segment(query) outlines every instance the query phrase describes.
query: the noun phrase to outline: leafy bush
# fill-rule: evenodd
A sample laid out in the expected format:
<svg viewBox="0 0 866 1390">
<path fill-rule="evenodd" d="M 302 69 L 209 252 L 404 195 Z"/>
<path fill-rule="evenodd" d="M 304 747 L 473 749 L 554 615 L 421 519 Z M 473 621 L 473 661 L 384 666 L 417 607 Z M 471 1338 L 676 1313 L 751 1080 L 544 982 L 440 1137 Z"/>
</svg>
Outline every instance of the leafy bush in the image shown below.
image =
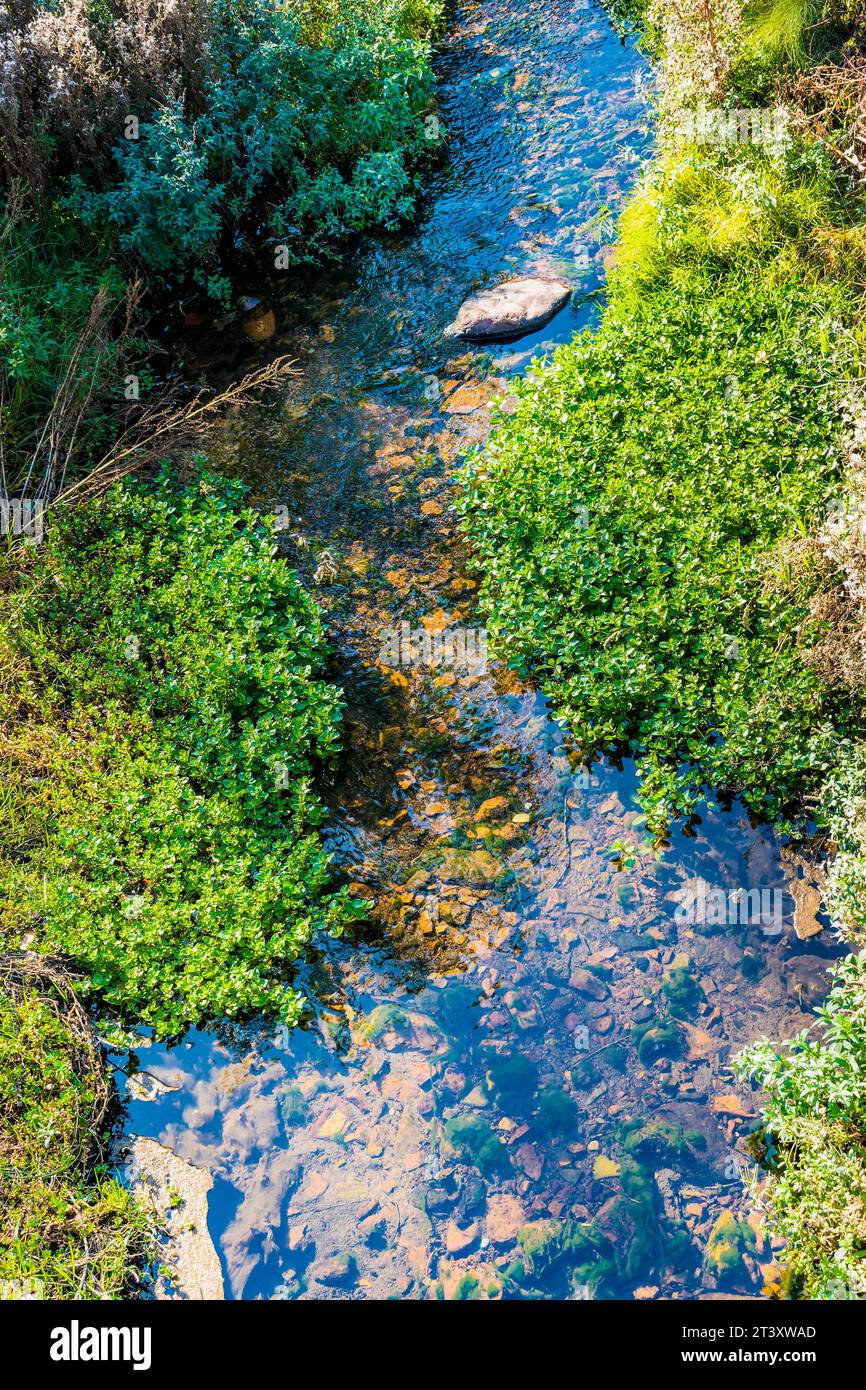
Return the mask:
<svg viewBox="0 0 866 1390">
<path fill-rule="evenodd" d="M 817 676 L 803 665 L 798 645 L 808 628 L 810 592 L 817 580 L 806 567 L 768 566 L 768 554 L 819 517 L 836 482 L 837 458 L 832 388 L 824 359 L 835 308 L 833 297 L 789 286 L 752 294 L 737 280 L 711 297 L 660 289 L 649 300 L 609 309 L 598 331 L 581 335 L 518 386 L 512 411 L 501 416 L 486 451 L 476 454 L 465 470 L 464 512 L 485 576 L 483 592 L 493 637 L 518 669 L 543 683 L 587 750 L 627 742 L 637 757 L 652 825 L 660 829 L 673 810 L 693 810 L 709 785 L 739 791 L 753 809 L 776 816 L 836 758 L 832 700 Z"/>
<path fill-rule="evenodd" d="M 764 1039 L 746 1049 L 736 1063 L 739 1071 L 762 1086 L 765 1094 L 764 1122 L 770 1134 L 768 1198 L 776 1230 L 786 1241 L 785 1261 L 798 1292 L 806 1298 L 862 1298 L 866 1285 L 866 1082 L 866 953 L 844 959 L 835 967 L 833 987 L 825 1005 L 817 1011 L 823 1030 L 803 1033 L 781 1047 Z"/>
<path fill-rule="evenodd" d="M 0 809 L 3 896 L 7 931 L 33 930 L 39 948 L 61 952 L 83 968 L 109 1005 L 172 1035 L 205 1018 L 272 1009 L 294 1022 L 303 1003 L 286 974 L 319 933 L 336 934 L 362 911 L 343 891 L 330 893 L 328 860 L 316 830 L 323 814 L 312 785 L 315 768 L 336 753 L 340 718 L 339 693 L 321 676 L 326 647 L 318 614 L 256 513 L 237 510 L 243 489 L 204 475 L 190 487 L 119 490 L 81 510 L 57 513 L 43 547 L 6 601 L 7 657 L 4 759 L 21 790 Z"/>
<path fill-rule="evenodd" d="M 72 178 L 69 205 L 95 228 L 117 227 L 121 248 L 138 256 L 152 276 L 177 284 L 192 274 L 209 293 L 226 295 L 226 271 L 242 240 L 280 248 L 280 266 L 316 260 L 336 239 L 373 227 L 392 228 L 413 210 L 418 159 L 436 144 L 436 127 L 424 119 L 432 97 L 429 34 L 440 13 L 439 0 L 356 0 L 348 6 L 307 0 L 277 6 L 269 0 L 189 0 L 170 6 L 163 0 L 118 0 L 90 11 L 77 0 L 62 0 L 55 11 L 40 5 L 17 22 L 0 9 L 0 49 L 6 61 L 0 85 L 0 173 L 42 195 L 59 178 Z"/>
<path fill-rule="evenodd" d="M 835 853 L 829 867 L 827 902 L 834 921 L 848 940 L 861 944 L 866 941 L 866 745 L 840 745 L 838 762 L 822 790 L 821 803 L 822 819 L 826 822 L 828 834 L 835 847 Z"/>
<path fill-rule="evenodd" d="M 314 260 L 332 240 L 374 226 L 392 227 L 412 210 L 415 185 L 410 164 L 429 144 L 422 115 L 433 94 L 427 47 L 416 40 L 387 33 L 381 22 L 342 23 L 319 48 L 301 43 L 296 16 L 263 0 L 250 0 L 243 6 L 212 0 L 213 24 L 202 114 L 189 119 L 179 98 L 161 108 L 141 129 L 139 140 L 118 146 L 119 185 L 104 195 L 82 199 L 93 217 L 107 217 L 121 228 L 121 244 L 159 273 L 205 264 L 234 243 L 237 230 L 249 222 L 283 244 L 291 262 Z"/>
</svg>

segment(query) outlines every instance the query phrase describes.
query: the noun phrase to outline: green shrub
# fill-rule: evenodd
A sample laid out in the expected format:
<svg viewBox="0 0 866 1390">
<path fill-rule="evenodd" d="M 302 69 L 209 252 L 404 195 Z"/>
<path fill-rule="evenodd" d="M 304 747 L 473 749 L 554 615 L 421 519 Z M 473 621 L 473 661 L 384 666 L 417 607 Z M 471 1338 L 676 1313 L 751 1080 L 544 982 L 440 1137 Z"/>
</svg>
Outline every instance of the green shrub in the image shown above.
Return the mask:
<svg viewBox="0 0 866 1390">
<path fill-rule="evenodd" d="M 674 810 L 694 810 L 709 786 L 737 790 L 754 810 L 776 816 L 836 758 L 829 694 L 800 658 L 816 576 L 769 556 L 820 518 L 838 481 L 837 427 L 826 353 L 836 305 L 832 296 L 787 285 L 753 295 L 739 279 L 711 296 L 661 289 L 643 303 L 610 307 L 599 329 L 558 350 L 549 367 L 518 384 L 511 414 L 501 416 L 486 450 L 475 454 L 464 471 L 463 511 L 485 575 L 483 593 L 492 638 L 519 671 L 540 681 L 587 750 L 628 743 L 643 777 L 641 796 L 658 830 Z"/>
<path fill-rule="evenodd" d="M 417 189 L 415 171 L 419 158 L 436 145 L 435 127 L 425 120 L 434 87 L 425 30 L 439 14 L 435 4 L 342 7 L 338 18 L 334 6 L 277 7 L 268 0 L 210 0 L 210 39 L 202 81 L 201 110 L 192 115 L 182 95 L 164 103 L 140 126 L 139 139 L 122 141 L 114 148 L 120 177 L 112 186 L 94 186 L 85 168 L 75 178 L 73 204 L 91 223 L 117 226 L 121 247 L 136 254 L 155 277 L 176 281 L 192 273 L 211 293 L 225 293 L 225 273 L 242 235 L 257 243 L 264 236 L 285 266 L 316 260 L 338 239 L 372 228 L 393 228 L 412 211 Z"/>
<path fill-rule="evenodd" d="M 823 788 L 820 805 L 822 817 L 835 850 L 828 874 L 828 907 L 835 923 L 839 926 L 848 940 L 861 944 L 866 942 L 866 745 L 843 745 L 839 749 L 838 763 Z"/>
<path fill-rule="evenodd" d="M 122 272 L 112 261 L 112 240 L 86 229 L 70 212 L 46 205 L 25 213 L 19 204 L 0 211 L 0 377 L 3 391 L 2 430 L 7 485 L 14 487 L 34 449 L 35 440 L 68 369 L 74 370 L 82 392 L 91 391 L 91 407 L 79 431 L 79 459 L 85 462 L 98 455 L 108 435 L 108 405 L 122 403 L 124 353 L 142 347 L 118 334 L 95 338 L 72 369 L 72 356 L 97 297 L 104 297 L 108 317 L 122 305 L 127 288 Z"/>
<path fill-rule="evenodd" d="M 33 929 L 40 949 L 62 952 L 84 969 L 108 1005 L 171 1035 L 205 1019 L 273 1008 L 287 1021 L 296 1020 L 302 1002 L 286 973 L 319 934 L 335 934 L 363 911 L 344 891 L 329 892 L 329 864 L 316 829 L 323 814 L 312 784 L 316 768 L 337 753 L 340 712 L 339 693 L 321 675 L 326 648 L 319 616 L 256 513 L 238 510 L 242 488 L 205 476 L 181 491 L 165 476 L 156 487 L 119 490 L 77 511 L 58 512 L 42 548 L 6 601 L 5 625 L 10 636 L 9 677 L 24 706 L 6 712 L 17 730 L 4 746 L 7 771 L 24 779 L 26 827 L 22 835 L 21 805 L 14 799 L 0 810 L 0 847 L 7 930 Z"/>
<path fill-rule="evenodd" d="M 765 1039 L 748 1047 L 736 1061 L 739 1072 L 762 1086 L 765 1095 L 764 1122 L 772 1137 L 769 1181 L 766 1197 L 775 1230 L 786 1240 L 785 1260 L 800 1294 L 808 1298 L 861 1298 L 866 1287 L 866 1048 L 866 953 L 844 959 L 835 966 L 831 992 L 817 1014 L 823 1028 L 804 1032 L 782 1046 Z"/>
</svg>

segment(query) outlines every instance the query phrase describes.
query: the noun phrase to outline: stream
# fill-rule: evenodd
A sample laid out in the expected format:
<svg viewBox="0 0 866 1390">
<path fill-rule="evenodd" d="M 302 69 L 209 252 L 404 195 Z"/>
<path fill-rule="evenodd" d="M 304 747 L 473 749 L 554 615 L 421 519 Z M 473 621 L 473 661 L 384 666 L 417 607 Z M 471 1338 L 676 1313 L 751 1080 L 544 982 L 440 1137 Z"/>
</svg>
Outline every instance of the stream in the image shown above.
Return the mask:
<svg viewBox="0 0 866 1390">
<path fill-rule="evenodd" d="M 370 920 L 352 940 L 324 944 L 301 978 L 310 999 L 309 1022 L 289 1034 L 265 1021 L 192 1033 L 172 1048 L 140 1041 L 137 1076 L 118 1075 L 128 1103 L 127 1134 L 153 1140 L 212 1176 L 206 1216 L 228 1298 L 683 1298 L 761 1294 L 777 1257 L 749 1195 L 746 1137 L 756 1127 L 756 1098 L 735 1082 L 729 1059 L 752 1037 L 786 1038 L 808 1024 L 834 947 L 827 929 L 799 940 L 776 836 L 737 809 L 706 812 L 657 850 L 644 835 L 631 765 L 585 764 L 545 699 L 485 653 L 472 566 L 451 505 L 460 458 L 488 432 L 492 400 L 507 398 L 509 379 L 597 318 L 612 221 L 648 152 L 648 65 L 594 2 L 457 0 L 437 60 L 446 149 L 413 229 L 367 242 L 353 266 L 276 295 L 280 335 L 270 344 L 298 361 L 277 402 L 232 418 L 211 452 L 215 466 L 246 478 L 257 506 L 280 509 L 286 551 L 323 607 L 347 704 L 344 762 L 327 790 L 327 842 L 337 870 L 371 902 Z M 516 274 L 549 274 L 576 287 L 571 303 L 542 331 L 511 344 L 476 348 L 441 336 L 468 292 Z M 689 920 L 682 894 L 763 890 L 765 912 Z M 435 633 L 465 631 L 477 662 L 437 660 Z M 393 656 L 401 627 L 427 636 L 427 661 Z M 190 339 L 190 365 L 214 349 Z"/>
</svg>

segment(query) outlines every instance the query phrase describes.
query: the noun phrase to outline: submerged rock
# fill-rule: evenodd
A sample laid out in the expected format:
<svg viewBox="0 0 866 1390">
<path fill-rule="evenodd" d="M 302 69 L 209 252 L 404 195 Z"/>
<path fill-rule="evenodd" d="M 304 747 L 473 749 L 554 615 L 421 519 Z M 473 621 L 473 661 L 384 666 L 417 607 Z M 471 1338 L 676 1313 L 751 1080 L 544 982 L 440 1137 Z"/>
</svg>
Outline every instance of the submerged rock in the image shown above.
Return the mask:
<svg viewBox="0 0 866 1390">
<path fill-rule="evenodd" d="M 794 926 L 797 937 L 801 940 L 808 940 L 823 931 L 823 925 L 818 919 L 823 907 L 822 895 L 814 884 L 798 879 L 792 879 L 788 886 L 795 905 L 794 918 Z"/>
<path fill-rule="evenodd" d="M 446 1249 L 450 1255 L 460 1255 L 468 1252 L 478 1239 L 478 1226 L 476 1222 L 471 1223 L 468 1227 L 462 1228 L 452 1219 L 448 1225 L 445 1238 Z"/>
<path fill-rule="evenodd" d="M 319 1261 L 311 1268 L 311 1277 L 320 1283 L 330 1287 L 339 1287 L 355 1283 L 358 1272 L 357 1262 L 353 1253 L 340 1253 Z"/>
<path fill-rule="evenodd" d="M 242 324 L 243 331 L 247 338 L 254 342 L 268 341 L 275 334 L 277 326 L 276 316 L 272 307 L 267 301 L 252 297 L 246 297 L 241 302 L 241 309 L 243 313 Z"/>
<path fill-rule="evenodd" d="M 445 330 L 445 337 L 462 337 L 473 340 L 514 339 L 542 327 L 566 304 L 572 292 L 570 287 L 558 281 L 539 277 L 515 279 L 472 295 L 462 305 L 455 319 Z"/>
</svg>

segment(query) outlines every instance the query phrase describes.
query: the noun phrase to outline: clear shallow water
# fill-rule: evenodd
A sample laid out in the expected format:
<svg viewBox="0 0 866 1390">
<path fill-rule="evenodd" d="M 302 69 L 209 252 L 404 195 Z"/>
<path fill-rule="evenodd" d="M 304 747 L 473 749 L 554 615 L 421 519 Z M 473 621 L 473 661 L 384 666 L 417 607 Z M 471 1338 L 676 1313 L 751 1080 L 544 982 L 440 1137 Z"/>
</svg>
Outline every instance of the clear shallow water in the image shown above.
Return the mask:
<svg viewBox="0 0 866 1390">
<path fill-rule="evenodd" d="M 604 208 L 615 213 L 646 149 L 645 65 L 593 4 L 457 4 L 439 64 L 449 160 L 437 173 L 422 218 L 410 233 L 373 243 L 352 273 L 280 298 L 281 349 L 301 367 L 279 403 L 227 427 L 216 462 L 247 477 L 261 506 L 289 507 L 289 552 L 326 609 L 348 706 L 346 759 L 328 794 L 334 862 L 371 898 L 371 924 L 356 940 L 328 948 L 308 971 L 311 1024 L 285 1037 L 267 1023 L 192 1035 L 176 1048 L 143 1047 L 139 1062 L 161 1084 L 130 1095 L 128 1132 L 153 1138 L 214 1175 L 208 1218 L 230 1297 L 694 1297 L 720 1291 L 758 1294 L 773 1255 L 763 1236 L 741 1238 L 723 1274 L 707 1265 L 706 1240 L 722 1212 L 750 1212 L 741 1177 L 755 1103 L 733 1086 L 728 1059 L 749 1037 L 797 1032 L 822 987 L 827 933 L 801 944 L 786 912 L 778 935 L 757 925 L 697 928 L 676 920 L 677 893 L 696 880 L 724 888 L 784 889 L 774 837 L 737 812 L 708 814 L 693 833 L 677 829 L 661 857 L 643 843 L 632 771 L 597 765 L 589 776 L 543 698 L 494 664 L 480 674 L 407 666 L 394 673 L 378 660 L 384 629 L 478 627 L 471 570 L 450 507 L 455 460 L 488 430 L 489 403 L 532 358 L 592 320 L 604 266 Z M 469 350 L 440 336 L 469 290 L 527 271 L 563 277 L 580 292 L 544 332 L 510 346 Z M 213 362 L 217 344 L 203 337 L 187 343 L 189 359 Z M 664 993 L 672 971 L 688 972 L 688 999 Z M 223 345 L 224 371 L 238 364 Z"/>
</svg>

